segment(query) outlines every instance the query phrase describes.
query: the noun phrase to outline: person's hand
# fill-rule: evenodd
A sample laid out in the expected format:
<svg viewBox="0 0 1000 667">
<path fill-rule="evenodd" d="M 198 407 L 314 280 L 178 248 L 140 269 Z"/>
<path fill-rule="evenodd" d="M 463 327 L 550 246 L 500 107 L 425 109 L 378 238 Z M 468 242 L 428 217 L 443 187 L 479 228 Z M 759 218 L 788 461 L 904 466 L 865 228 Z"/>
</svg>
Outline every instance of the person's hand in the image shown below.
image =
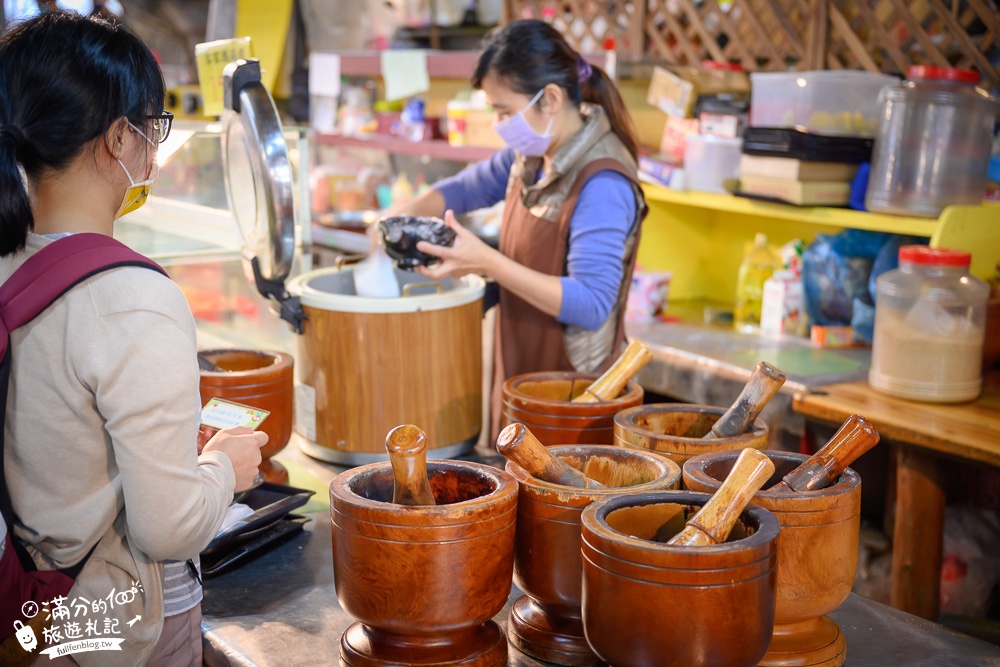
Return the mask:
<svg viewBox="0 0 1000 667">
<path fill-rule="evenodd" d="M 197 439 L 197 449 L 199 456 L 203 451 L 205 446 L 218 431 L 218 430 L 212 427 L 200 424 Z"/>
<path fill-rule="evenodd" d="M 421 275 L 432 280 L 438 280 L 449 277 L 461 277 L 471 273 L 489 274 L 489 267 L 493 255 L 499 253 L 477 237 L 474 233 L 457 223 L 451 210 L 445 213 L 444 223 L 457 233 L 453 246 L 442 246 L 423 241 L 417 243 L 417 250 L 441 259 L 440 263 L 432 267 L 417 266 L 416 271 Z"/>
<path fill-rule="evenodd" d="M 227 455 L 232 463 L 236 480 L 235 491 L 239 492 L 248 489 L 252 486 L 262 459 L 260 450 L 268 441 L 268 435 L 261 431 L 255 432 L 247 427 L 240 426 L 223 429 L 217 432 L 204 446 L 203 452 L 218 451 Z"/>
</svg>

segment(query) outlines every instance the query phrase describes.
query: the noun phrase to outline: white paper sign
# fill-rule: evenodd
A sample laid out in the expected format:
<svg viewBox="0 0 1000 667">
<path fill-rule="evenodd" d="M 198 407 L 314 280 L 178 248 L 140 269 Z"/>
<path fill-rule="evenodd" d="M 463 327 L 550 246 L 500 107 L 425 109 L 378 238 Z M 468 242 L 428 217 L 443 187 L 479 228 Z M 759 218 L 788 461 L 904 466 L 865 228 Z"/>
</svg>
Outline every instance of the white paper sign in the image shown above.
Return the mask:
<svg viewBox="0 0 1000 667">
<path fill-rule="evenodd" d="M 427 64 L 427 55 L 425 51 L 419 50 L 383 50 L 381 54 L 381 71 L 385 86 L 385 99 L 391 101 L 407 98 L 428 91 L 430 85 Z"/>
<path fill-rule="evenodd" d="M 340 58 L 339 54 L 323 53 L 312 53 L 310 57 L 309 70 L 309 91 L 311 95 L 320 96 L 338 97 L 341 90 L 341 75 Z"/>
</svg>

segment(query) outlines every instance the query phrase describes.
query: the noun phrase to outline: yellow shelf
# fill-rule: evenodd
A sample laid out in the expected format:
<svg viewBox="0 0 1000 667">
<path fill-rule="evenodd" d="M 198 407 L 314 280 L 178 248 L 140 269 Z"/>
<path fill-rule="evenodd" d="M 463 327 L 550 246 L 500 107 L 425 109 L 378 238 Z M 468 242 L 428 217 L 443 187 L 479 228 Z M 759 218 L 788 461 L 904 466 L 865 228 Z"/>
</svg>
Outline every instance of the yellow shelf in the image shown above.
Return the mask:
<svg viewBox="0 0 1000 667">
<path fill-rule="evenodd" d="M 923 218 L 887 215 L 862 212 L 844 208 L 816 207 L 799 207 L 783 204 L 764 202 L 748 198 L 729 195 L 675 190 L 651 184 L 643 184 L 647 200 L 706 209 L 734 214 L 792 221 L 800 223 L 930 237 L 934 234 L 938 224 L 938 220 Z"/>
<path fill-rule="evenodd" d="M 799 207 L 758 201 L 735 196 L 673 190 L 650 184 L 643 185 L 651 212 L 643 227 L 638 262 L 647 271 L 667 271 L 673 274 L 670 291 L 670 299 L 732 301 L 736 282 L 736 273 L 746 247 L 758 232 L 766 233 L 770 244 L 776 247 L 796 238 L 808 243 L 818 234 L 834 234 L 845 228 L 927 237 L 931 246 L 960 249 L 973 253 L 972 272 L 983 279 L 993 275 L 1000 256 L 1000 204 L 986 203 L 979 206 L 949 206 L 937 220 L 924 218 L 867 213 L 847 209 L 820 207 Z"/>
</svg>

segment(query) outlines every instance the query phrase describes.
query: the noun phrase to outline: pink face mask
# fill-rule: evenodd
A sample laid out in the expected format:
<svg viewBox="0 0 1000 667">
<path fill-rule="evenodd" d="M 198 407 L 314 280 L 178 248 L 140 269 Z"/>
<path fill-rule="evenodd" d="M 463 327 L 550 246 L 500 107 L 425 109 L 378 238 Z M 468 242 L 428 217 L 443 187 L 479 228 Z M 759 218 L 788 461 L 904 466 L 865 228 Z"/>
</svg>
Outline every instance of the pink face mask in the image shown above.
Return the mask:
<svg viewBox="0 0 1000 667">
<path fill-rule="evenodd" d="M 538 134 L 527 121 L 524 114 L 529 109 L 540 99 L 545 89 L 537 93 L 523 110 L 499 123 L 494 123 L 494 128 L 506 144 L 520 154 L 526 157 L 540 157 L 545 154 L 552 140 L 551 130 L 552 122 L 551 116 L 544 134 Z"/>
</svg>

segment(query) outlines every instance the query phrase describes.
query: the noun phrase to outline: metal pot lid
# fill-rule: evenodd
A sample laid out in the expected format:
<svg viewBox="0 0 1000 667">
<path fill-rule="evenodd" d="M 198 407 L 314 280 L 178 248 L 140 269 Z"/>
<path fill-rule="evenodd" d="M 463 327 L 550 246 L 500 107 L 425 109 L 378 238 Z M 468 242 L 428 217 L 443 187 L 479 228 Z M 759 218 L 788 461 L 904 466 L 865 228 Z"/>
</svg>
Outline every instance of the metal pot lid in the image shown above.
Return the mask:
<svg viewBox="0 0 1000 667">
<path fill-rule="evenodd" d="M 296 316 L 297 303 L 291 302 L 284 285 L 292 266 L 295 243 L 295 209 L 293 173 L 283 130 L 274 101 L 261 82 L 259 60 L 237 60 L 225 68 L 223 76 L 224 102 L 222 148 L 227 199 L 236 219 L 243 242 L 243 254 L 251 261 L 257 289 L 263 295 L 276 301 L 282 318 L 290 322 L 296 330 L 301 330 L 300 313 Z"/>
</svg>

